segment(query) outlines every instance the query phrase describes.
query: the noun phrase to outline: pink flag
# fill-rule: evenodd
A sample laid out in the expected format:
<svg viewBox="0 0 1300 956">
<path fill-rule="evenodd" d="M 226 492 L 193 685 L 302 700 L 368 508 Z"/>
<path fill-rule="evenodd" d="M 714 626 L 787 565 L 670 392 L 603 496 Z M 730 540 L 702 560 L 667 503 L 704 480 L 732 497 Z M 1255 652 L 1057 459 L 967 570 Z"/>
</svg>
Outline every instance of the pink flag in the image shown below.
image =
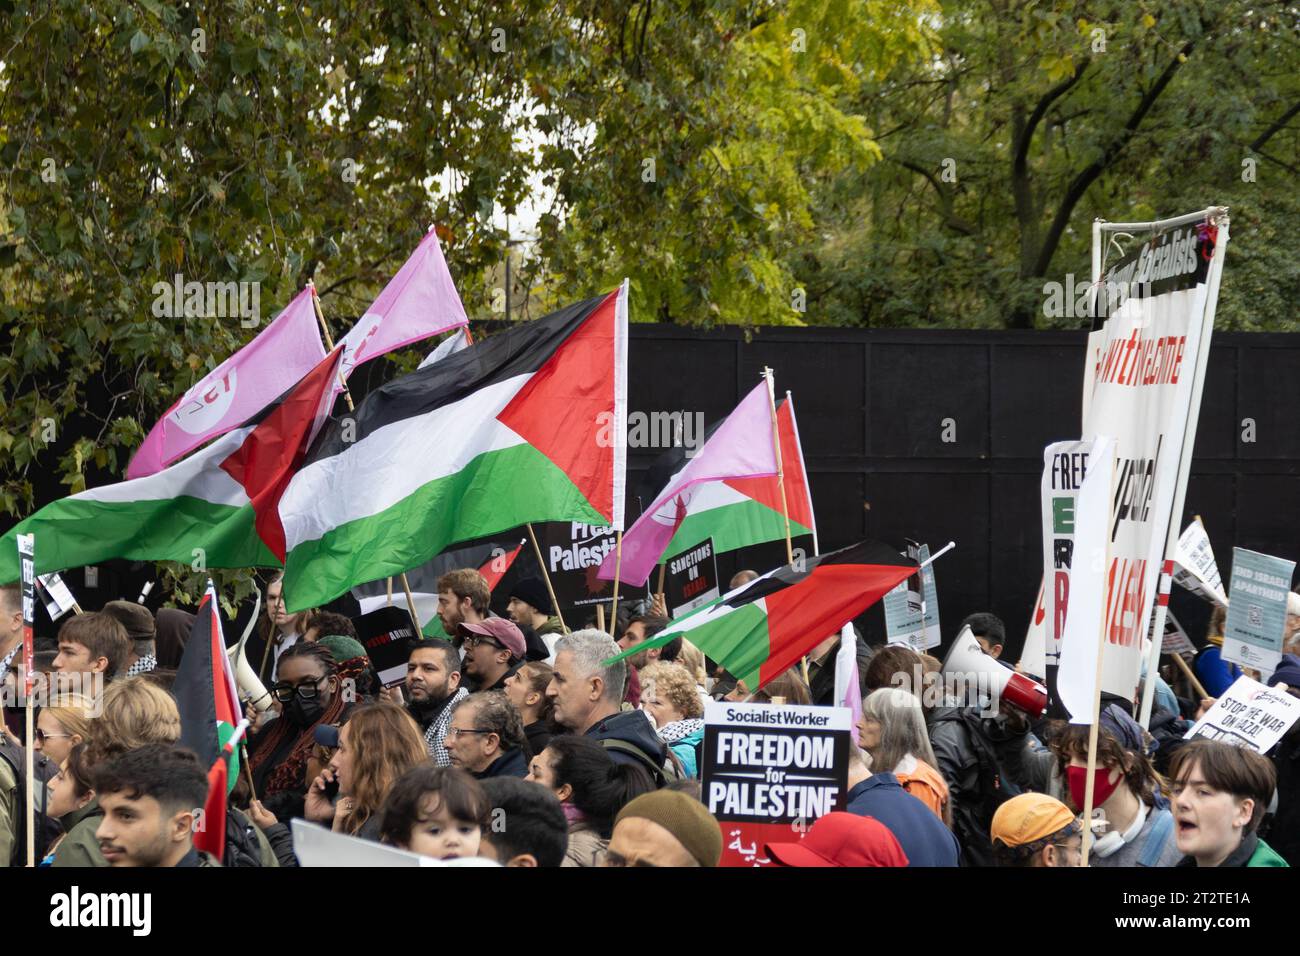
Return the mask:
<svg viewBox="0 0 1300 956">
<path fill-rule="evenodd" d="M 434 230 L 430 229 L 416 249 L 353 328 L 342 340 L 345 349 L 342 368 L 344 378 L 348 377 L 355 366 L 404 345 L 430 337 L 453 328 L 467 326 L 468 319 L 449 272 Z"/>
<path fill-rule="evenodd" d="M 204 443 L 240 425 L 284 393 L 326 357 L 313 306 L 311 288 L 304 288 L 263 332 L 195 384 L 157 421 L 127 467 L 128 480 L 155 474 Z"/>
<path fill-rule="evenodd" d="M 777 466 L 773 443 L 771 410 L 767 383 L 762 381 L 739 404 L 696 453 L 669 481 L 666 486 L 622 537 L 620 579 L 631 585 L 642 586 L 676 531 L 697 486 L 703 482 L 776 475 Z M 602 562 L 597 577 L 604 580 L 613 580 L 618 559 L 612 551 Z"/>
</svg>

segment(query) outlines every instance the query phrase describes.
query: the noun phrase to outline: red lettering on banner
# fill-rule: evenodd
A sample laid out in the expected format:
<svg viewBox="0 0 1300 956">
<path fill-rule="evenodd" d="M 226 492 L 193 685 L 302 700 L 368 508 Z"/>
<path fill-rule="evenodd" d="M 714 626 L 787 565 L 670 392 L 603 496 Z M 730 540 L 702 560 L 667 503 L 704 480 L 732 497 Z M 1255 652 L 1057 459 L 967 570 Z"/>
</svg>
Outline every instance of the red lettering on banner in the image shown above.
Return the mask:
<svg viewBox="0 0 1300 956">
<path fill-rule="evenodd" d="M 1067 571 L 1057 571 L 1055 575 L 1054 588 L 1054 607 L 1053 638 L 1058 641 L 1062 639 L 1064 625 L 1067 611 L 1069 594 L 1069 575 Z"/>
<path fill-rule="evenodd" d="M 1139 639 L 1137 620 L 1145 588 L 1145 560 L 1133 561 L 1126 559 L 1115 559 L 1112 563 L 1107 576 L 1106 632 L 1108 643 L 1126 647 L 1134 646 Z"/>
</svg>

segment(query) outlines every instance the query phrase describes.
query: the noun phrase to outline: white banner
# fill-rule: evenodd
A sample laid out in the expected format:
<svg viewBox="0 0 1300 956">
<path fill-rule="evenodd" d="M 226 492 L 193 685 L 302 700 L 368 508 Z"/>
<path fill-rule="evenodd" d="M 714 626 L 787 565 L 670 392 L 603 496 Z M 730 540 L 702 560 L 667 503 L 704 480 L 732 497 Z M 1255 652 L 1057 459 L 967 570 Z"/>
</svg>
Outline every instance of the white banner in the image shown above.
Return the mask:
<svg viewBox="0 0 1300 956">
<path fill-rule="evenodd" d="M 1107 523 L 1114 492 L 1116 464 L 1114 439 L 1100 437 L 1081 448 L 1070 442 L 1049 446 L 1046 472 L 1051 472 L 1060 462 L 1051 456 L 1051 450 L 1071 446 L 1064 454 L 1072 457 L 1081 455 L 1086 465 L 1086 474 L 1081 470 L 1076 473 L 1070 503 L 1071 559 L 1063 590 L 1068 609 L 1060 628 L 1061 639 L 1057 689 L 1058 698 L 1070 714 L 1072 723 L 1090 723 L 1098 690 L 1098 647 L 1102 637 L 1103 615 L 1106 607 Z M 1106 654 L 1102 659 L 1104 673 Z"/>
<path fill-rule="evenodd" d="M 1044 451 L 1044 466 L 1041 483 L 1042 530 L 1044 569 L 1042 606 L 1044 611 L 1045 651 L 1047 659 L 1054 663 L 1058 661 L 1069 601 L 1070 573 L 1074 559 L 1077 497 L 1087 472 L 1089 456 L 1095 451 L 1095 442 L 1066 441 L 1049 444 Z"/>
<path fill-rule="evenodd" d="M 1208 345 L 1215 296 L 1228 236 L 1228 227 L 1203 220 L 1158 230 L 1105 272 L 1097 294 L 1097 314 L 1106 320 L 1089 338 L 1084 404 L 1083 439 L 1104 435 L 1116 437 L 1117 470 L 1109 524 L 1109 564 L 1105 577 L 1103 690 L 1131 699 L 1139 679 L 1142 646 L 1164 560 L 1171 513 L 1190 463 L 1181 461 L 1203 375 L 1202 344 Z"/>
</svg>

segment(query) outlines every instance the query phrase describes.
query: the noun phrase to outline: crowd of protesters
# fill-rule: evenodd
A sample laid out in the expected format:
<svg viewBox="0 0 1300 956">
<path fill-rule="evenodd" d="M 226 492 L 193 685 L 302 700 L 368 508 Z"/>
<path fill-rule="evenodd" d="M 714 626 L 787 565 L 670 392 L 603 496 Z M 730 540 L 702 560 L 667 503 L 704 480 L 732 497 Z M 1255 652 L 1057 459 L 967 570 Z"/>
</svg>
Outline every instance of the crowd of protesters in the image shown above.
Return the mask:
<svg viewBox="0 0 1300 956">
<path fill-rule="evenodd" d="M 438 580 L 439 622 L 452 639 L 411 642 L 404 682 L 383 688 L 348 616 L 323 610 L 287 614 L 279 579 L 268 585 L 264 616 L 244 653 L 268 694 L 245 712 L 251 724 L 226 823 L 223 866 L 297 866 L 291 820 L 298 817 L 347 835 L 442 860 L 477 857 L 513 866 L 717 866 L 722 855 L 722 831 L 700 797 L 705 705 L 711 698 L 765 704 L 832 705 L 839 637 L 827 638 L 797 667 L 752 689 L 681 638 L 636 651 L 671 624 L 660 600 L 619 617 L 611 634 L 590 626 L 566 632 L 540 579 L 521 579 L 511 590 L 506 618 L 491 614 L 488 584 L 476 571 L 458 569 Z M 874 648 L 859 643 L 862 707 L 850 750 L 844 810 L 821 816 L 803 833 L 766 845 L 766 858 L 783 866 L 1078 866 L 1088 830 L 1090 866 L 1286 866 L 1300 861 L 1300 724 L 1267 753 L 1183 736 L 1210 703 L 1159 678 L 1151 732 L 1134 720 L 1135 700 L 1103 696 L 1092 778 L 1088 779 L 1090 727 L 956 698 L 943 693 L 939 661 L 898 644 Z M 217 860 L 194 847 L 193 828 L 207 796 L 207 768 L 178 744 L 182 722 L 171 688 L 192 616 L 115 600 L 101 611 L 70 617 L 35 663 L 49 678 L 50 694 L 27 741 L 21 709 L 7 705 L 0 740 L 0 863 L 22 865 L 25 845 L 25 747 L 33 748 L 40 866 L 213 866 Z M 9 705 L 22 676 L 20 593 L 16 585 L 0 588 L 0 671 Z M 1300 597 L 1294 594 L 1283 663 L 1266 681 L 1300 697 Z M 1219 659 L 1214 637 L 1195 667 L 1206 688 L 1221 694 L 1239 672 Z M 997 659 L 1007 643 L 1003 623 L 987 612 L 965 619 L 986 654 Z M 1092 819 L 1081 818 L 1090 784 Z"/>
</svg>

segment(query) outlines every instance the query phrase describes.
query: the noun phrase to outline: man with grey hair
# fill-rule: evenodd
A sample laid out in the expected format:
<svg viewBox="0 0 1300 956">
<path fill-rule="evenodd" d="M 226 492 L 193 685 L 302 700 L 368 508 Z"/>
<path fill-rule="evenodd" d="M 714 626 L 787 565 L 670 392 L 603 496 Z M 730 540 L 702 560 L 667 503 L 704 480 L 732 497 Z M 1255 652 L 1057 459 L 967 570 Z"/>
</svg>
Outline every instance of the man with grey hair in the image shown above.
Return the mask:
<svg viewBox="0 0 1300 956">
<path fill-rule="evenodd" d="M 501 690 L 473 693 L 454 705 L 444 742 L 453 766 L 460 767 L 479 779 L 503 776 L 523 778 L 527 775 L 529 758 L 521 716 Z"/>
<path fill-rule="evenodd" d="M 605 661 L 619 654 L 621 649 L 607 633 L 595 629 L 582 629 L 557 640 L 555 663 L 546 694 L 553 703 L 553 720 L 571 731 L 600 741 L 613 761 L 640 765 L 661 785 L 670 777 L 679 776 L 668 750 L 643 712 L 621 710 L 627 679 L 627 663 L 623 660 L 606 665 Z"/>
</svg>

